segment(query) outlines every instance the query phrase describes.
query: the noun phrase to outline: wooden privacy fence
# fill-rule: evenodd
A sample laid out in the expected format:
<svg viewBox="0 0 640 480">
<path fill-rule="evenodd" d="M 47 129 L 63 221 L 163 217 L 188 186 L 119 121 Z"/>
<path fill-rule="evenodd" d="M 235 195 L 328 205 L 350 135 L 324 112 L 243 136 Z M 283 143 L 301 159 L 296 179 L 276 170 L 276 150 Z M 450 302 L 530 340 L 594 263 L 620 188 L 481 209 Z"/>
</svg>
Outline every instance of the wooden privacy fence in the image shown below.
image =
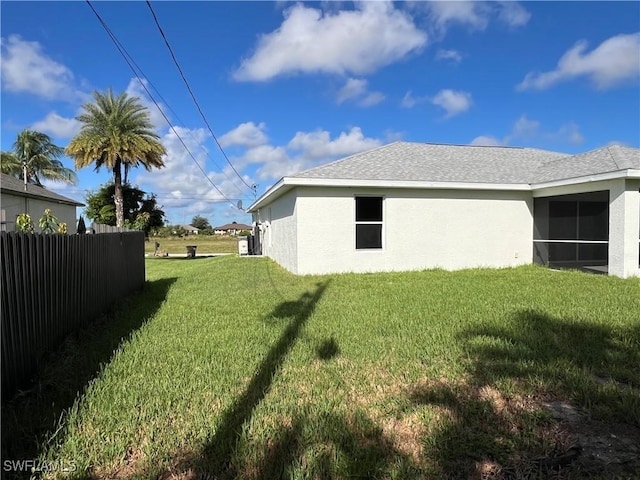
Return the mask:
<svg viewBox="0 0 640 480">
<path fill-rule="evenodd" d="M 118 227 L 104 224 L 99 224 L 94 222 L 86 229 L 90 229 L 93 231 L 87 233 L 103 234 L 104 233 L 126 232 L 135 231 L 133 230 L 122 227 Z"/>
<path fill-rule="evenodd" d="M 112 305 L 114 301 L 142 288 L 145 280 L 144 247 L 144 233 L 140 231 L 94 235 L 50 235 L 0 232 L 0 247 L 2 258 L 1 299 L 2 397 L 7 398 L 30 382 L 37 370 L 42 356 L 59 346 L 66 336 L 96 319 Z"/>
</svg>

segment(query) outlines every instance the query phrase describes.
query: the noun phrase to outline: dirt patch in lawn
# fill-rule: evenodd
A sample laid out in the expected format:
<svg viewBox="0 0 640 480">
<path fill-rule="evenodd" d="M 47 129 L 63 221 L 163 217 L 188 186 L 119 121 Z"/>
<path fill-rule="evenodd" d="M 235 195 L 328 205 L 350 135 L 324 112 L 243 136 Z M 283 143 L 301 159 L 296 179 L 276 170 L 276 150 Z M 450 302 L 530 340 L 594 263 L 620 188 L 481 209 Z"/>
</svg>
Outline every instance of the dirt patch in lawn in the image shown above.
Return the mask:
<svg viewBox="0 0 640 480">
<path fill-rule="evenodd" d="M 427 405 L 441 414 L 435 417 L 427 435 L 425 454 L 427 461 L 434 461 L 438 469 L 438 475 L 445 477 L 485 479 L 546 478 L 640 478 L 640 429 L 637 425 L 593 419 L 564 401 L 503 392 L 491 385 L 470 385 L 465 382 L 450 382 L 441 379 L 421 382 L 411 394 L 417 404 Z"/>
<path fill-rule="evenodd" d="M 567 461 L 572 460 L 576 469 L 586 475 L 604 475 L 611 478 L 621 477 L 630 478 L 640 475 L 640 430 L 637 426 L 615 422 L 604 422 L 590 419 L 566 402 L 558 401 L 542 402 L 543 407 L 566 429 L 568 443 L 572 444 L 569 451 L 555 459 L 556 464 L 559 460 Z M 554 458 L 546 461 L 554 462 Z"/>
</svg>

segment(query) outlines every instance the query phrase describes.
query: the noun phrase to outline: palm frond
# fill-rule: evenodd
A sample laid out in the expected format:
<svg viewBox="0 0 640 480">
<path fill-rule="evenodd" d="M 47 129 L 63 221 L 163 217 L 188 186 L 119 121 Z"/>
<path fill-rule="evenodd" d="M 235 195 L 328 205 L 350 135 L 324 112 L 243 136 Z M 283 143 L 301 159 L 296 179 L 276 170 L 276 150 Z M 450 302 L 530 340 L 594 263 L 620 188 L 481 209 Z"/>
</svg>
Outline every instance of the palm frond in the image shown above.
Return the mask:
<svg viewBox="0 0 640 480">
<path fill-rule="evenodd" d="M 73 184 L 77 181 L 76 173 L 65 167 L 59 159 L 64 153 L 64 149 L 54 144 L 51 137 L 41 132 L 25 129 L 18 134 L 14 143 L 12 152 L 2 152 L 2 172 L 22 178 L 25 164 L 27 173 L 27 181 L 41 186 L 41 178 L 53 181 L 60 181 Z"/>
<path fill-rule="evenodd" d="M 141 165 L 147 170 L 164 167 L 163 158 L 166 154 L 166 150 L 159 140 L 159 136 L 154 132 L 147 108 L 142 105 L 137 97 L 131 97 L 124 93 L 115 96 L 110 88 L 105 93 L 93 92 L 94 101 L 83 106 L 83 111 L 77 118 L 82 124 L 79 134 L 74 137 L 66 148 L 66 154 L 73 158 L 76 169 L 93 165 L 97 171 L 103 167 L 113 170 L 115 185 L 121 184 L 123 164 L 125 169 L 125 179 L 128 179 L 129 170 Z M 119 223 L 122 219 L 122 212 L 115 212 Z"/>
</svg>

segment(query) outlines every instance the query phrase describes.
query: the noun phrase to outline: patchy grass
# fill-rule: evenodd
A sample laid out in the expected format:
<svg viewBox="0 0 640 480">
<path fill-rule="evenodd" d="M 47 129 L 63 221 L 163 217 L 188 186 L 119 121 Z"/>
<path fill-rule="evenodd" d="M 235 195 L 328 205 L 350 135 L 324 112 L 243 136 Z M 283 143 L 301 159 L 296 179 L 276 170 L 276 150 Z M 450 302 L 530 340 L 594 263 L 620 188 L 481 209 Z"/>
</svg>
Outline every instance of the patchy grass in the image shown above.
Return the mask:
<svg viewBox="0 0 640 480">
<path fill-rule="evenodd" d="M 556 272 L 532 266 L 505 270 L 431 271 L 404 273 L 294 277 L 266 259 L 223 257 L 184 261 L 147 261 L 148 288 L 131 299 L 100 326 L 66 346 L 43 374 L 42 381 L 53 391 L 67 389 L 59 420 L 49 413 L 49 430 L 40 430 L 35 454 L 44 460 L 75 462 L 77 477 L 120 478 L 195 478 L 206 472 L 212 478 L 575 478 L 637 475 L 640 428 L 640 279 L 623 280 L 574 272 Z M 24 404 L 46 403 L 48 393 L 31 392 L 3 408 L 3 418 L 39 417 Z M 72 376 L 73 365 L 85 363 L 95 372 L 72 384 L 57 381 Z M 621 439 L 603 458 L 591 454 L 610 433 Z M 12 423 L 17 438 L 35 436 L 19 421 Z M 97 348 L 99 361 L 83 361 Z"/>
<path fill-rule="evenodd" d="M 169 237 L 165 238 L 149 237 L 145 244 L 145 254 L 154 254 L 156 240 L 160 244 L 159 251 L 171 254 L 183 254 L 186 256 L 187 251 L 186 246 L 197 245 L 196 254 L 219 253 L 238 253 L 238 244 L 237 237 L 230 236 L 208 235 L 190 235 L 182 238 L 176 237 Z"/>
</svg>

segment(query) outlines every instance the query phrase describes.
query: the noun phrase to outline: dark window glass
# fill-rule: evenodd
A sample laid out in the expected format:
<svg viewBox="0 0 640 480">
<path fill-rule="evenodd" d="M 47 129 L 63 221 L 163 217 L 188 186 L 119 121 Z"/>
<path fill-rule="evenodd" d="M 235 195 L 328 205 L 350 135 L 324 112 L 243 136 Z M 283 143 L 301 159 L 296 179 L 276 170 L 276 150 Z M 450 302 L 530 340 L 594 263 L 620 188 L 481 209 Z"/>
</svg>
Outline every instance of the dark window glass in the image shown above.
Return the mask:
<svg viewBox="0 0 640 480">
<path fill-rule="evenodd" d="M 382 249 L 382 224 L 356 224 L 356 249 Z"/>
<path fill-rule="evenodd" d="M 356 222 L 376 221 L 381 222 L 382 220 L 382 197 L 356 197 Z"/>
<path fill-rule="evenodd" d="M 577 226 L 576 222 L 577 212 L 577 202 L 549 201 L 549 239 L 558 240 L 570 239 L 574 240 L 577 239 Z"/>
<path fill-rule="evenodd" d="M 559 262 L 575 262 L 577 259 L 577 247 L 575 243 L 549 243 L 549 263 L 553 265 L 554 263 Z"/>
<path fill-rule="evenodd" d="M 602 264 L 606 264 L 608 256 L 608 244 L 578 244 L 578 261 L 583 262 L 588 262 L 595 265 Z"/>
<path fill-rule="evenodd" d="M 578 205 L 579 214 L 578 219 L 579 240 L 594 240 L 607 241 L 609 235 L 608 228 L 609 224 L 608 217 L 608 203 L 604 202 L 586 202 L 580 201 Z"/>
</svg>

